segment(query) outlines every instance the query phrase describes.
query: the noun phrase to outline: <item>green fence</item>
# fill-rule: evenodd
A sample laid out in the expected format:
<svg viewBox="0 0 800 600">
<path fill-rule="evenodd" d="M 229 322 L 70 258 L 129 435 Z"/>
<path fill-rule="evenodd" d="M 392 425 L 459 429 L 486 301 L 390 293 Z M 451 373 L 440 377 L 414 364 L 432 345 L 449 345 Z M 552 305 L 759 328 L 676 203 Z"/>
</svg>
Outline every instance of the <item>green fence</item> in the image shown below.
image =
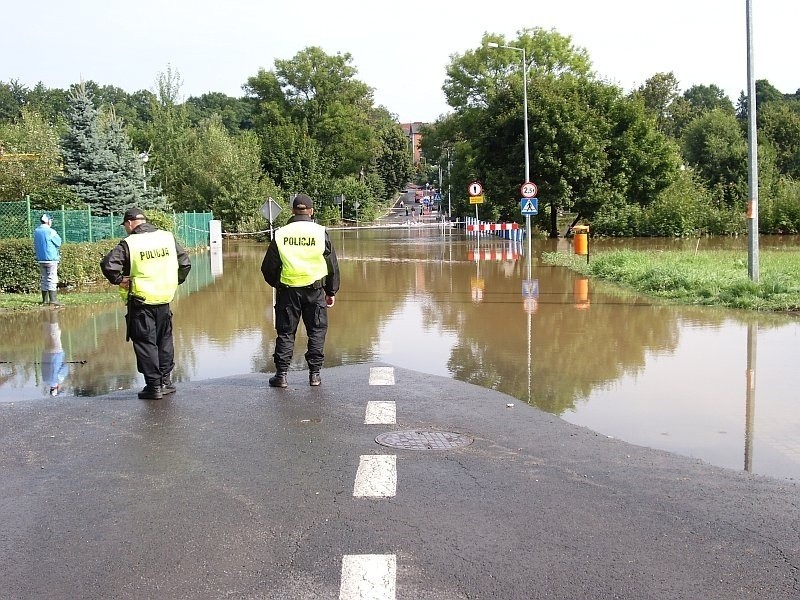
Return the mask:
<svg viewBox="0 0 800 600">
<path fill-rule="evenodd" d="M 53 219 L 53 227 L 60 235 L 64 243 L 92 242 L 107 239 L 123 238 L 124 234 L 119 225 L 123 214 L 113 214 L 101 216 L 93 215 L 90 210 L 62 210 L 46 211 Z M 40 223 L 41 211 L 32 211 L 29 200 L 10 202 L 0 201 L 0 239 L 31 238 L 34 230 Z M 180 243 L 187 248 L 209 245 L 209 223 L 213 218 L 213 213 L 185 213 L 173 213 L 175 228 L 173 232 Z"/>
</svg>

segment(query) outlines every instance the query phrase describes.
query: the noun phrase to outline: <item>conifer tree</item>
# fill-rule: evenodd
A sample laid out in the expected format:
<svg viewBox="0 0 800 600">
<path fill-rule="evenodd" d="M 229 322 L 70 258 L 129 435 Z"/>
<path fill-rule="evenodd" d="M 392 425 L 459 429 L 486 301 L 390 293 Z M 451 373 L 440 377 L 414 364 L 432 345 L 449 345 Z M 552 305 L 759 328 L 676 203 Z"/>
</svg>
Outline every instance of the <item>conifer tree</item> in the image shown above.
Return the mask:
<svg viewBox="0 0 800 600">
<path fill-rule="evenodd" d="M 111 110 L 105 120 L 94 105 L 91 94 L 83 83 L 70 91 L 69 100 L 68 130 L 61 140 L 61 149 L 64 166 L 62 182 L 66 184 L 98 214 L 121 213 L 128 207 L 135 205 L 144 208 L 165 208 L 165 201 L 158 188 L 147 188 L 144 170 L 120 119 Z"/>
</svg>

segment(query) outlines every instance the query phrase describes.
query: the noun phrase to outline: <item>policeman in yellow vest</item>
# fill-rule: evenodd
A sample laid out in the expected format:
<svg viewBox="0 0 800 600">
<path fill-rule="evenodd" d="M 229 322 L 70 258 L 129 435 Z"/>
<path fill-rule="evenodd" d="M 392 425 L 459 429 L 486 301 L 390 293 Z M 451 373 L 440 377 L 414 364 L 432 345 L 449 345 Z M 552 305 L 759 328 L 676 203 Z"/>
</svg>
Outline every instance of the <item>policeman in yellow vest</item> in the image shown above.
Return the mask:
<svg viewBox="0 0 800 600">
<path fill-rule="evenodd" d="M 100 266 L 104 276 L 113 284 L 119 285 L 120 293 L 127 304 L 127 339 L 132 340 L 137 362 L 137 369 L 144 377 L 146 385 L 138 395 L 140 399 L 156 400 L 177 390 L 171 380 L 171 373 L 174 367 L 174 351 L 172 327 L 172 314 L 170 306 L 178 285 L 184 282 L 191 268 L 189 256 L 170 232 L 161 230 L 148 223 L 143 212 L 138 207 L 126 210 L 121 224 L 128 235 L 102 259 Z"/>
<path fill-rule="evenodd" d="M 269 386 L 283 388 L 288 387 L 287 374 L 292 358 L 296 333 L 301 317 L 308 335 L 308 346 L 305 357 L 309 370 L 309 384 L 316 387 L 321 384 L 320 372 L 324 358 L 324 346 L 328 323 L 327 309 L 333 306 L 340 282 L 338 261 L 327 230 L 312 221 L 313 200 L 305 194 L 297 194 L 292 203 L 293 215 L 285 226 L 277 229 L 263 259 L 261 269 L 265 281 L 276 290 L 275 321 L 277 336 L 273 358 L 277 373 L 269 379 Z"/>
</svg>

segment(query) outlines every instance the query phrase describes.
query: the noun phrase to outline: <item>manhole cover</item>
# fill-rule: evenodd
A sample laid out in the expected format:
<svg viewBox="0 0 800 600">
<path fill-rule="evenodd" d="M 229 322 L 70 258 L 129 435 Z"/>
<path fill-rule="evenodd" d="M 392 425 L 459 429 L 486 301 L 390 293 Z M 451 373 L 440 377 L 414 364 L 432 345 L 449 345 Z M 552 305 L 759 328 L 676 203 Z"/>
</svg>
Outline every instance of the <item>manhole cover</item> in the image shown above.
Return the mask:
<svg viewBox="0 0 800 600">
<path fill-rule="evenodd" d="M 442 450 L 467 446 L 473 442 L 472 438 L 457 433 L 449 432 L 402 431 L 386 433 L 377 436 L 375 440 L 378 444 L 394 448 L 416 450 Z"/>
</svg>

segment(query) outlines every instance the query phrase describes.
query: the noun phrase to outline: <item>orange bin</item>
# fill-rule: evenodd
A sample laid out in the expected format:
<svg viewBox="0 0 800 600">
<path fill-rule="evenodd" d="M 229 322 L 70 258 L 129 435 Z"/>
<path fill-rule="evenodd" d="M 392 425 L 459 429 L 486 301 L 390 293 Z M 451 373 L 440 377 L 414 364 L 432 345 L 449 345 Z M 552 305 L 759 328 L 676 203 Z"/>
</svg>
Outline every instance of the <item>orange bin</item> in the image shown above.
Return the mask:
<svg viewBox="0 0 800 600">
<path fill-rule="evenodd" d="M 572 229 L 574 236 L 573 242 L 574 254 L 584 256 L 588 255 L 588 244 L 589 226 L 585 225 L 575 225 Z"/>
</svg>

